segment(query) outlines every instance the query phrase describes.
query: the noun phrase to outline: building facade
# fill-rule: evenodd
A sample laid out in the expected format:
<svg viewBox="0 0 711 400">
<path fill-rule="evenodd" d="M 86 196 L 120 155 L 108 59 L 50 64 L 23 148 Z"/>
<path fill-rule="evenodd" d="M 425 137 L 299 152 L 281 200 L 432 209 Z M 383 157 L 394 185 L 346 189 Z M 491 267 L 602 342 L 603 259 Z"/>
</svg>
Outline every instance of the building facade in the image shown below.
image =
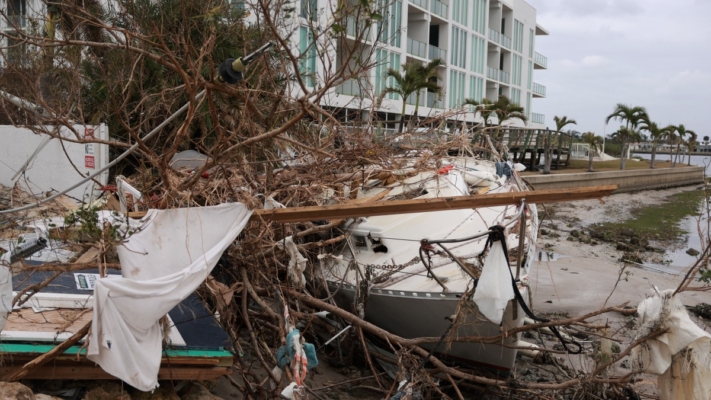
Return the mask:
<svg viewBox="0 0 711 400">
<path fill-rule="evenodd" d="M 344 4 L 358 5 L 361 0 L 295 0 L 289 4 L 292 11 L 277 14 L 299 60 L 299 71 L 307 87 L 317 88 L 332 73 L 345 65 L 353 70 L 366 63 L 372 66 L 368 71 L 335 87 L 320 100 L 322 105 L 343 114 L 357 115 L 367 109 L 383 115 L 381 119 L 396 121 L 402 113 L 403 101 L 397 94 L 391 93 L 376 102 L 376 98 L 385 88 L 394 86 L 394 81 L 385 75 L 389 68 L 401 70 L 401 65 L 411 60 L 426 63 L 435 58 L 441 58 L 445 63 L 436 69 L 437 82 L 443 89 L 442 95 L 424 91 L 420 93 L 417 113 L 421 116 L 430 116 L 461 109 L 465 99 L 494 101 L 502 94 L 523 107 L 528 118 L 527 127 L 545 128 L 546 116 L 534 112 L 536 99 L 546 97 L 546 88 L 534 81 L 534 72 L 547 69 L 547 58 L 535 51 L 537 37 L 549 34 L 536 21 L 536 10 L 523 0 L 372 0 L 380 18 L 362 18 L 351 14 L 341 24 L 346 34 L 328 43 L 328 30 L 333 29 L 334 11 Z M 28 27 L 28 16 L 43 18 L 45 8 L 41 0 L 0 0 L 6 14 L 2 29 L 7 33 Z M 11 42 L 4 37 L 5 55 L 2 61 L 15 62 L 21 60 L 26 51 L 24 44 Z M 259 12 L 249 12 L 254 5 L 252 0 L 226 0 L 235 7 L 248 11 L 247 23 L 256 21 Z M 412 95 L 404 101 L 405 114 L 414 115 L 418 96 Z M 473 123 L 482 121 L 478 113 L 458 113 L 455 118 Z M 353 47 L 360 47 L 359 53 L 367 61 L 353 56 Z M 524 126 L 519 120 L 513 120 L 511 125 Z M 297 87 L 294 96 L 304 91 Z"/>
<path fill-rule="evenodd" d="M 317 88 L 319 78 L 328 74 L 327 68 L 337 68 L 346 63 L 359 62 L 342 55 L 353 46 L 361 46 L 374 66 L 368 74 L 348 81 L 334 89 L 334 93 L 323 100 L 321 104 L 339 109 L 364 110 L 377 95 L 394 84 L 392 78 L 385 78 L 388 67 L 401 71 L 401 65 L 411 60 L 426 63 L 436 58 L 444 59 L 444 64 L 437 69 L 437 82 L 444 89 L 441 96 L 423 91 L 419 97 L 418 115 L 432 115 L 462 108 L 465 99 L 496 101 L 501 94 L 507 96 L 511 101 L 524 107 L 529 120 L 527 126 L 534 128 L 545 128 L 545 116 L 534 112 L 534 99 L 546 97 L 546 88 L 534 81 L 534 71 L 547 70 L 547 58 L 535 51 L 536 37 L 548 35 L 547 31 L 536 23 L 536 10 L 523 0 L 377 0 L 382 20 L 368 25 L 368 29 L 364 31 L 358 17 L 350 16 L 346 24 L 347 40 L 335 45 L 335 61 L 320 66 L 322 59 L 314 54 L 312 27 L 333 21 L 326 10 L 332 10 L 335 0 L 300 0 L 300 7 L 298 43 L 294 44 L 301 58 L 300 73 L 310 77 L 309 84 Z M 395 93 L 384 97 L 376 111 L 397 119 L 403 108 L 402 99 Z M 417 96 L 413 95 L 405 100 L 405 111 L 409 116 L 414 113 Z M 480 122 L 482 117 L 471 112 L 456 117 L 459 121 Z M 524 126 L 519 120 L 513 120 L 512 126 Z"/>
</svg>

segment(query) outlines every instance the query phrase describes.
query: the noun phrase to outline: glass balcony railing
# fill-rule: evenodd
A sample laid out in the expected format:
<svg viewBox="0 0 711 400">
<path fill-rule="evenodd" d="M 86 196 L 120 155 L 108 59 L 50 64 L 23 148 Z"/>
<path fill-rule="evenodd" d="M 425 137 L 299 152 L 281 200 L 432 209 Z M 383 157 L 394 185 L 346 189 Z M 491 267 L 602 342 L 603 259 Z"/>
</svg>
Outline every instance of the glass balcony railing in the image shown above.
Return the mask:
<svg viewBox="0 0 711 400">
<path fill-rule="evenodd" d="M 427 44 L 416 40 L 411 38 L 407 38 L 407 53 L 418 57 L 425 58 L 427 54 Z"/>
<path fill-rule="evenodd" d="M 436 46 L 430 45 L 429 48 L 429 59 L 432 60 L 439 58 L 444 62 L 446 63 L 447 58 L 447 54 L 446 50 L 440 49 L 440 48 Z"/>
<path fill-rule="evenodd" d="M 498 44 L 508 49 L 511 49 L 511 38 L 501 33 L 490 28 L 489 27 L 488 36 L 489 40 Z"/>
<path fill-rule="evenodd" d="M 531 118 L 530 116 L 531 122 L 539 124 L 545 124 L 545 115 L 536 113 L 531 113 Z"/>
<path fill-rule="evenodd" d="M 424 9 L 427 9 L 427 0 L 410 0 L 410 4 L 413 4 L 418 6 Z"/>
<path fill-rule="evenodd" d="M 511 49 L 511 38 L 503 34 L 500 35 L 500 40 L 499 44 L 504 47 L 508 49 Z"/>
<path fill-rule="evenodd" d="M 533 85 L 533 93 L 545 97 L 546 95 L 546 88 L 545 86 L 534 82 Z"/>
<path fill-rule="evenodd" d="M 347 35 L 356 38 L 360 36 L 362 31 L 363 33 L 362 39 L 365 41 L 370 41 L 371 28 L 367 21 L 362 18 L 358 20 L 355 16 L 348 16 L 346 23 L 346 31 Z"/>
<path fill-rule="evenodd" d="M 430 108 L 444 109 L 444 103 L 443 99 L 439 98 L 437 94 L 428 92 L 427 95 L 427 99 L 426 106 Z"/>
<path fill-rule="evenodd" d="M 539 65 L 544 66 L 542 67 L 547 68 L 547 57 L 546 57 L 541 54 L 537 52 L 535 52 L 534 58 L 534 62 Z"/>
<path fill-rule="evenodd" d="M 496 43 L 499 43 L 501 34 L 498 32 L 490 28 L 489 27 L 488 34 L 488 39 Z"/>
<path fill-rule="evenodd" d="M 437 94 L 429 92 L 424 92 L 424 90 L 420 92 L 419 107 L 427 107 L 431 108 L 444 109 L 444 103 L 443 99 L 439 98 Z M 413 93 L 406 99 L 406 103 L 412 105 L 416 105 L 417 99 L 417 93 Z"/>
<path fill-rule="evenodd" d="M 354 96 L 358 97 L 362 97 L 364 90 L 364 86 L 363 86 L 365 82 L 356 79 L 352 79 L 345 82 L 336 88 L 336 92 L 340 94 Z"/>
<path fill-rule="evenodd" d="M 494 80 L 498 80 L 498 69 L 491 67 L 487 67 L 487 78 L 490 79 Z"/>
<path fill-rule="evenodd" d="M 487 67 L 487 78 L 493 80 L 500 81 L 498 82 L 509 84 L 510 82 L 510 74 L 507 72 L 491 67 Z"/>
<path fill-rule="evenodd" d="M 431 0 L 430 5 L 430 11 L 439 16 L 444 17 L 442 18 L 447 18 L 448 14 L 448 6 L 444 4 L 438 0 Z"/>
</svg>

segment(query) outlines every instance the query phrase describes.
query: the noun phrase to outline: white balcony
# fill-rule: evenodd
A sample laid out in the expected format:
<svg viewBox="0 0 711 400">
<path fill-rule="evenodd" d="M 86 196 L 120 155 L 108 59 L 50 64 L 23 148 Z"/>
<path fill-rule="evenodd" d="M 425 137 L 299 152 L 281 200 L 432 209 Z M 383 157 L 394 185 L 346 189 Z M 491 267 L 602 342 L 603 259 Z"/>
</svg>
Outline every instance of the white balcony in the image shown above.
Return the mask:
<svg viewBox="0 0 711 400">
<path fill-rule="evenodd" d="M 430 0 L 430 11 L 435 14 L 443 18 L 447 19 L 448 15 L 448 6 L 438 0 Z"/>
<path fill-rule="evenodd" d="M 489 28 L 488 33 L 488 39 L 493 42 L 507 49 L 511 49 L 511 39 L 505 35 L 499 32 Z"/>
<path fill-rule="evenodd" d="M 534 68 L 537 69 L 547 69 L 547 57 L 546 57 L 541 54 L 537 52 L 535 52 L 534 59 Z"/>
<path fill-rule="evenodd" d="M 541 124 L 545 124 L 545 115 L 537 113 L 531 113 L 531 115 L 530 119 L 532 123 Z"/>
<path fill-rule="evenodd" d="M 429 45 L 429 52 L 428 56 L 429 60 L 433 60 L 437 58 L 439 58 L 444 62 L 446 63 L 447 58 L 447 54 L 446 50 L 441 49 L 437 46 Z"/>
<path fill-rule="evenodd" d="M 543 85 L 534 82 L 533 85 L 533 97 L 541 98 L 546 97 L 546 87 Z"/>
<path fill-rule="evenodd" d="M 426 58 L 427 54 L 427 44 L 408 37 L 407 40 L 407 53 L 414 56 L 422 58 Z"/>
<path fill-rule="evenodd" d="M 502 83 L 509 84 L 510 82 L 510 74 L 507 72 L 491 67 L 487 67 L 487 77 L 488 79 L 497 81 Z"/>
</svg>

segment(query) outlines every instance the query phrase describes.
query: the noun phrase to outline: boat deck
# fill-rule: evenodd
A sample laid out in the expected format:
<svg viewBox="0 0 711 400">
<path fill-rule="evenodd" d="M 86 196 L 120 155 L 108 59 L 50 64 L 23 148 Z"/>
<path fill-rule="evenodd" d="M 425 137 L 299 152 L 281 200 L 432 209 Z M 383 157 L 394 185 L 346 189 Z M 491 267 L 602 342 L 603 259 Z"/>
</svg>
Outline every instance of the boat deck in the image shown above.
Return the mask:
<svg viewBox="0 0 711 400">
<path fill-rule="evenodd" d="M 79 289 L 74 274 L 98 274 L 97 268 L 63 273 L 37 295 L 36 301 L 29 301 L 27 307 L 10 314 L 0 342 L 0 356 L 6 361 L 0 368 L 0 374 L 6 375 L 15 371 L 27 362 L 51 350 L 59 342 L 64 340 L 83 327 L 92 317 L 92 290 Z M 232 372 L 233 356 L 229 337 L 195 293 L 169 312 L 171 327 L 169 340 L 171 344 L 164 347 L 159 380 L 213 380 Z M 33 369 L 25 379 L 71 379 L 79 376 L 83 379 L 115 379 L 86 357 L 86 348 L 79 342 L 49 364 Z M 15 291 L 38 284 L 51 276 L 54 272 L 44 271 L 25 271 L 13 277 L 13 287 Z M 109 271 L 110 274 L 121 275 L 115 271 Z"/>
</svg>

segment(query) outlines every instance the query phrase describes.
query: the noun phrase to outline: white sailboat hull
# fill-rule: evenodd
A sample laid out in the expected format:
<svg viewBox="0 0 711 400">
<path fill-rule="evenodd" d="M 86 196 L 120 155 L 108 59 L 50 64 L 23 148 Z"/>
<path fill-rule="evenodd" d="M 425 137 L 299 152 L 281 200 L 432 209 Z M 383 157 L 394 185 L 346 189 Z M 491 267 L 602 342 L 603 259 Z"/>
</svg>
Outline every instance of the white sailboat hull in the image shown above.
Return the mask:
<svg viewBox="0 0 711 400">
<path fill-rule="evenodd" d="M 386 289 L 372 289 L 367 299 L 365 320 L 402 338 L 440 337 L 451 323 L 446 317 L 453 316 L 461 299 L 462 293 L 442 293 L 398 291 Z M 445 360 L 455 363 L 489 368 L 498 373 L 506 374 L 513 368 L 517 352 L 514 347 L 520 335 L 513 335 L 496 344 L 468 343 L 443 343 L 436 349 L 436 354 Z M 474 337 L 490 337 L 523 325 L 524 321 L 524 313 L 519 304 L 514 300 L 507 305 L 501 326 L 489 321 L 477 312 L 469 314 L 466 322 L 450 333 L 449 337 L 453 338 Z M 355 287 L 348 285 L 343 285 L 334 298 L 338 305 L 347 310 L 352 310 Z M 527 288 L 523 287 L 521 291 L 523 298 L 527 298 Z M 426 349 L 431 350 L 435 343 L 421 345 Z M 330 290 L 335 291 L 339 286 L 332 281 Z"/>
</svg>

